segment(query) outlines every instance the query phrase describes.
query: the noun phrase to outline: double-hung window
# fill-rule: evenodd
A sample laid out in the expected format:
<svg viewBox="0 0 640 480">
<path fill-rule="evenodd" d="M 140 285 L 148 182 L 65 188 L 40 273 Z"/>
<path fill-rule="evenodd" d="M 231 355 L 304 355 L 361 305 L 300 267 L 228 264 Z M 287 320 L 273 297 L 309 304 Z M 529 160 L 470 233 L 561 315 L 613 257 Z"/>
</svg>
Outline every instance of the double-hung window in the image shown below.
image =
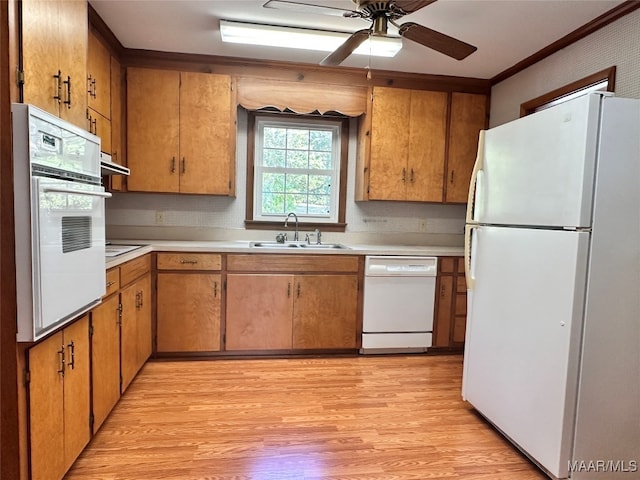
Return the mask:
<svg viewBox="0 0 640 480">
<path fill-rule="evenodd" d="M 345 124 L 342 119 L 257 114 L 254 118 L 254 150 L 253 221 L 280 221 L 291 212 L 295 213 L 301 223 L 337 223 L 339 219 L 342 146 L 342 130 Z"/>
</svg>

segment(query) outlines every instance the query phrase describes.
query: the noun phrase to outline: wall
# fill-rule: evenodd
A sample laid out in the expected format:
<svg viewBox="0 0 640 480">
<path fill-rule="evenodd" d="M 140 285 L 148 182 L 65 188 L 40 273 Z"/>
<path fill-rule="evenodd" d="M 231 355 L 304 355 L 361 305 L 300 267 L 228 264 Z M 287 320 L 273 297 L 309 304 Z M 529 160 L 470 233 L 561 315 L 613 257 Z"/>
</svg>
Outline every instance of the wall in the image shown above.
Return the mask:
<svg viewBox="0 0 640 480">
<path fill-rule="evenodd" d="M 193 195 L 126 193 L 115 193 L 113 198 L 107 200 L 107 237 L 113 239 L 227 240 L 269 240 L 275 237 L 276 231 L 244 230 L 247 147 L 247 114 L 240 108 L 238 116 L 237 169 L 236 180 L 237 198 Z M 357 147 L 357 120 L 351 120 L 350 131 L 346 221 L 347 227 L 345 233 L 323 233 L 323 242 L 423 245 L 463 245 L 463 236 L 465 205 L 433 205 L 405 202 L 354 202 L 356 153 Z M 157 220 L 157 212 L 162 212 L 162 226 Z"/>
<path fill-rule="evenodd" d="M 624 17 L 498 84 L 493 87 L 491 95 L 490 126 L 496 126 L 519 117 L 520 104 L 560 87 L 614 65 L 616 70 L 615 94 L 622 97 L 640 98 L 640 9 Z"/>
</svg>

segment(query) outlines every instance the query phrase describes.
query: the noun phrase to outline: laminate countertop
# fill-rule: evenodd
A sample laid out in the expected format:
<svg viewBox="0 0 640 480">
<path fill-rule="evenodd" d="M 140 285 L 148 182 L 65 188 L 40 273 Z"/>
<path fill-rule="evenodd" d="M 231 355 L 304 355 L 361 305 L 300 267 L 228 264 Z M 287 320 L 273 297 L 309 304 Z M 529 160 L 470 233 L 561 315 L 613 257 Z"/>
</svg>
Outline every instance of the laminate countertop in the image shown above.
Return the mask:
<svg viewBox="0 0 640 480">
<path fill-rule="evenodd" d="M 149 252 L 185 252 L 212 253 L 267 254 L 308 255 L 372 255 L 415 256 L 461 256 L 465 253 L 462 246 L 421 246 L 357 244 L 344 244 L 347 248 L 310 248 L 254 247 L 249 244 L 253 243 L 245 240 L 213 241 L 185 241 L 116 240 L 112 244 L 125 245 L 141 245 L 138 248 L 116 256 L 106 257 L 106 268 L 112 268 Z"/>
</svg>

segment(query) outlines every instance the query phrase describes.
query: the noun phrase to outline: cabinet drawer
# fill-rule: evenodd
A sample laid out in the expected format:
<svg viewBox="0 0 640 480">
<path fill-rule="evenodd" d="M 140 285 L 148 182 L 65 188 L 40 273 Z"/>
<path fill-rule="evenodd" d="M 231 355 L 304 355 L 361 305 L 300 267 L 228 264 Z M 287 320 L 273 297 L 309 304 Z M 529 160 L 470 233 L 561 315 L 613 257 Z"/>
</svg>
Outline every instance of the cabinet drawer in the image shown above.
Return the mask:
<svg viewBox="0 0 640 480">
<path fill-rule="evenodd" d="M 124 286 L 130 283 L 139 277 L 149 272 L 150 270 L 150 256 L 148 254 L 128 262 L 120 266 L 120 285 Z"/>
<path fill-rule="evenodd" d="M 106 272 L 106 292 L 104 296 L 106 297 L 118 291 L 120 287 L 120 270 L 119 266 L 114 268 L 110 269 Z"/>
<path fill-rule="evenodd" d="M 359 259 L 357 256 L 344 255 L 287 255 L 272 254 L 258 255 L 249 254 L 245 255 L 241 254 L 239 255 L 229 255 L 227 258 L 227 269 L 230 271 L 240 271 L 263 272 L 273 273 L 274 272 L 301 272 L 305 273 L 318 272 L 341 272 L 358 273 Z"/>
<path fill-rule="evenodd" d="M 157 256 L 157 266 L 158 270 L 221 270 L 221 254 L 193 253 L 159 253 Z"/>
</svg>

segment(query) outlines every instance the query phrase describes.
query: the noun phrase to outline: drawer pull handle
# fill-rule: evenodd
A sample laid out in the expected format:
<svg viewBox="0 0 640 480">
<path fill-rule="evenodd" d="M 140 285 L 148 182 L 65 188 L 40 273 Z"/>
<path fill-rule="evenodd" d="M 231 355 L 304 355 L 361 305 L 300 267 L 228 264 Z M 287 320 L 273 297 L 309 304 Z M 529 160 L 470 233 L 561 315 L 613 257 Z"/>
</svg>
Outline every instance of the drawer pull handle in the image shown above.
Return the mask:
<svg viewBox="0 0 640 480">
<path fill-rule="evenodd" d="M 110 288 L 112 286 L 117 282 L 114 281 L 109 281 L 108 283 L 107 281 L 106 288 Z"/>
<path fill-rule="evenodd" d="M 214 298 L 217 298 L 218 290 L 218 282 L 214 282 Z"/>
<path fill-rule="evenodd" d="M 73 340 L 71 343 L 67 345 L 70 349 L 71 353 L 71 359 L 68 365 L 72 370 L 75 368 L 75 345 Z"/>
<path fill-rule="evenodd" d="M 180 262 L 182 264 L 196 264 L 199 262 L 196 260 L 189 260 L 181 259 Z"/>
<path fill-rule="evenodd" d="M 62 345 L 60 350 L 57 351 L 60 357 L 60 369 L 56 372 L 62 375 L 64 378 L 65 370 L 65 356 L 64 345 Z"/>
</svg>

